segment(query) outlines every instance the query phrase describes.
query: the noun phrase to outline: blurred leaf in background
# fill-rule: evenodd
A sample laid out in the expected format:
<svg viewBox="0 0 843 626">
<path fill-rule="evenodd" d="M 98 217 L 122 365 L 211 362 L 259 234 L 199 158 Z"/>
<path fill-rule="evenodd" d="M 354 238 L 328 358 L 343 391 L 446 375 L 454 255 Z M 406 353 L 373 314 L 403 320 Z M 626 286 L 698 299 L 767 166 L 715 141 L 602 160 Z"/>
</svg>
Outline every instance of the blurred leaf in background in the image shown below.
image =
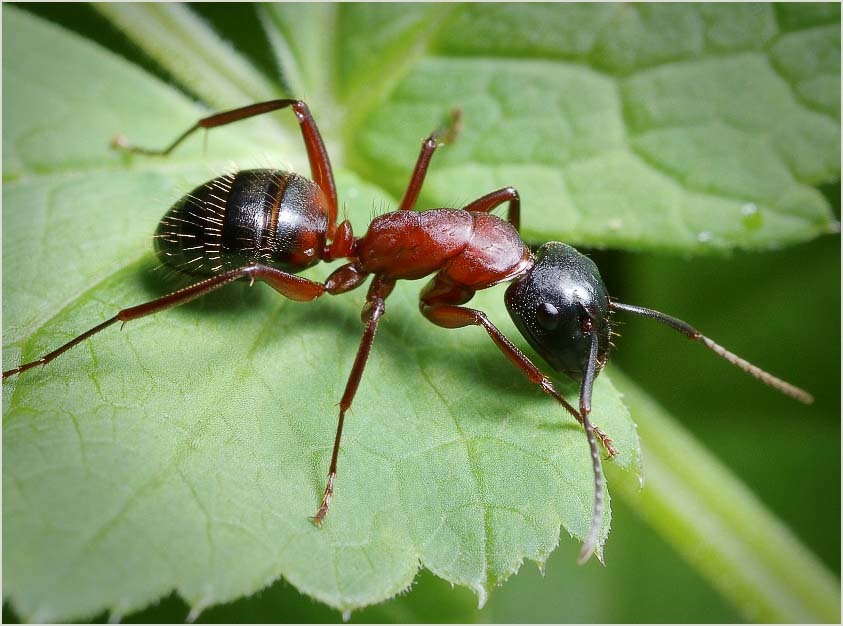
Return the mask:
<svg viewBox="0 0 843 626">
<path fill-rule="evenodd" d="M 422 136 L 456 103 L 467 121 L 460 140 L 438 154 L 422 199 L 426 206 L 456 206 L 504 183 L 518 186 L 524 197 L 525 236 L 535 244 L 551 238 L 645 253 L 594 252 L 613 296 L 681 316 L 746 357 L 809 388 L 819 399 L 812 408 L 797 407 L 669 332 L 640 320 L 624 320 L 615 361 L 733 468 L 839 577 L 840 238 L 819 238 L 839 220 L 839 6 L 835 5 L 432 5 L 132 6 L 21 6 L 100 43 L 173 87 L 87 48 L 97 67 L 68 63 L 79 45 L 8 8 L 4 13 L 4 366 L 79 332 L 79 324 L 162 290 L 149 275 L 148 234 L 168 203 L 231 159 L 306 168 L 295 126 L 281 115 L 213 132 L 206 156 L 197 141 L 165 162 L 119 158 L 104 147 L 117 129 L 152 145 L 163 144 L 202 114 L 183 94 L 197 98 L 212 111 L 291 92 L 310 101 L 339 172 L 339 191 L 360 234 L 373 210 L 387 210 L 399 196 Z M 360 607 L 393 594 L 413 577 L 419 532 L 388 521 L 348 522 L 327 540 L 338 547 L 331 558 L 248 539 L 257 518 L 266 530 L 283 523 L 287 537 L 302 536 L 294 522 L 268 518 L 279 500 L 316 501 L 333 428 L 332 410 L 356 343 L 359 297 L 297 310 L 262 293 L 234 288 L 229 293 L 140 324 L 74 353 L 52 376 L 4 388 L 4 593 L 30 620 L 89 616 L 95 607 L 119 618 L 176 588 L 189 604 L 174 596 L 128 620 L 178 621 L 190 611 L 207 621 L 333 621 L 341 615 L 299 595 L 283 580 L 254 596 L 204 611 L 208 605 L 257 590 L 282 573 L 297 587 L 339 608 Z M 559 415 L 508 369 L 484 338 L 434 331 L 414 312 L 415 284 L 393 301 L 372 365 L 353 416 L 360 428 L 344 447 L 342 487 L 347 503 L 390 492 L 387 465 L 366 443 L 366 431 L 395 452 L 437 433 L 417 428 L 443 409 L 423 401 L 420 389 L 443 384 L 475 434 L 545 446 L 557 468 L 549 484 L 571 473 L 578 488 L 559 498 L 537 495 L 542 471 L 517 455 L 489 474 L 509 499 L 516 483 L 548 527 L 512 537 L 525 523 L 492 521 L 498 534 L 479 569 L 470 554 L 434 540 L 421 551 L 423 565 L 482 594 L 524 558 L 546 559 L 561 518 L 569 529 L 588 518 L 587 498 L 572 511 L 572 501 L 589 490 L 580 433 L 572 428 L 560 447 Z M 817 593 L 784 586 L 803 548 L 765 545 L 718 574 L 696 540 L 670 537 L 670 513 L 624 488 L 625 505 L 615 500 L 607 569 L 574 567 L 575 544 L 564 538 L 541 578 L 530 564 L 477 611 L 472 595 L 425 573 L 409 594 L 351 615 L 354 621 L 702 621 L 835 619 L 831 577 L 808 557 L 803 577 Z M 237 462 L 235 475 L 257 474 L 265 499 L 231 499 L 236 483 L 221 474 L 193 489 L 188 478 L 153 509 L 137 481 L 155 491 L 169 458 L 135 458 L 136 451 L 166 452 L 168 439 L 184 440 L 208 466 L 186 470 L 212 476 L 224 445 L 255 446 L 259 454 Z M 207 391 L 243 337 L 270 366 L 236 368 L 226 404 Z M 599 405 L 615 436 L 628 422 L 605 375 Z M 303 446 L 283 468 L 273 462 L 290 428 Z M 633 508 L 662 533 L 708 583 L 633 515 Z M 763 514 L 738 533 L 737 542 L 770 525 Z M 477 545 L 469 524 L 449 530 L 466 546 Z M 327 582 L 323 565 L 335 559 L 349 567 Z M 480 297 L 480 306 L 502 313 L 499 292 Z M 421 346 L 418 369 L 406 365 L 408 345 Z M 326 369 L 315 345 L 340 355 Z M 398 405 L 421 421 L 395 423 Z M 628 436 L 624 464 L 635 465 L 633 436 Z M 43 54 L 27 49 L 51 32 Z M 756 249 L 716 258 L 686 255 Z M 248 415 L 270 417 L 254 432 Z M 29 24 L 29 40 L 9 24 Z M 675 471 L 709 468 L 704 461 Z"/>
</svg>

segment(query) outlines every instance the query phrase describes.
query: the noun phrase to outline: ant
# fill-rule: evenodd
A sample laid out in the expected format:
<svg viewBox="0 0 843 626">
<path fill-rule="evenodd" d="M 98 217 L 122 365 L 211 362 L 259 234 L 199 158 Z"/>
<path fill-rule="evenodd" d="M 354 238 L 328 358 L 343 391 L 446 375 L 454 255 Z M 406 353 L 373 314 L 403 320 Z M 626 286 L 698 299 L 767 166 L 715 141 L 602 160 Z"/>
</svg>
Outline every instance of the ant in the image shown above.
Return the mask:
<svg viewBox="0 0 843 626">
<path fill-rule="evenodd" d="M 200 281 L 162 297 L 125 309 L 38 359 L 3 372 L 3 379 L 49 362 L 71 348 L 117 322 L 127 322 L 194 300 L 237 280 L 262 281 L 290 300 L 311 301 L 325 294 L 337 295 L 356 289 L 372 276 L 361 315 L 365 328 L 340 404 L 337 429 L 324 493 L 312 521 L 320 526 L 327 515 L 333 495 L 344 419 L 358 389 L 386 302 L 397 281 L 433 277 L 420 293 L 420 311 L 430 322 L 448 329 L 481 325 L 504 356 L 581 424 L 588 440 L 594 475 L 593 515 L 577 561 L 584 564 L 596 550 L 603 509 L 603 475 L 597 439 L 611 458 L 617 453 L 610 438 L 589 421 L 593 381 L 608 360 L 614 312 L 626 312 L 652 319 L 677 330 L 773 388 L 806 404 L 813 401 L 811 395 L 736 356 L 683 321 L 657 311 L 611 300 L 594 262 L 566 243 L 547 242 L 534 254 L 519 236 L 520 196 L 514 187 L 499 188 L 460 208 L 413 210 L 435 149 L 456 135 L 460 113 L 455 110 L 449 125 L 432 133 L 424 141 L 398 209 L 373 218 L 364 236 L 355 237 L 348 219 L 337 224 L 338 202 L 331 164 L 315 121 L 304 101 L 280 98 L 203 117 L 161 151 L 131 146 L 119 135 L 112 143 L 117 150 L 164 157 L 200 128 L 208 129 L 289 107 L 299 123 L 311 170 L 311 179 L 291 172 L 268 169 L 245 170 L 212 179 L 178 200 L 159 222 L 154 239 L 156 253 L 162 264 Z M 520 332 L 553 369 L 580 381 L 578 408 L 557 391 L 552 381 L 480 311 L 465 306 L 477 291 L 509 281 L 504 303 Z M 320 261 L 348 260 L 321 283 L 295 275 Z M 507 220 L 491 214 L 492 209 L 508 202 Z"/>
</svg>

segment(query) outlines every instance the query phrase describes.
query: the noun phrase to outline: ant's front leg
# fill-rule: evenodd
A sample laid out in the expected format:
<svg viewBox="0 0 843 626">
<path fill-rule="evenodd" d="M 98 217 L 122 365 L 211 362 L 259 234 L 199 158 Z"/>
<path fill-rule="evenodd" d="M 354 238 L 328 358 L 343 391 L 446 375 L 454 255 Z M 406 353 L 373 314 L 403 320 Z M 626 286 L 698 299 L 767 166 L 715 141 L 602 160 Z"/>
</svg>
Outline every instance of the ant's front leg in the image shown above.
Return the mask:
<svg viewBox="0 0 843 626">
<path fill-rule="evenodd" d="M 453 304 L 447 302 L 465 303 L 474 295 L 472 291 L 448 284 L 435 278 L 423 291 L 420 307 L 423 314 L 433 323 L 446 328 L 457 328 L 473 325 L 483 327 L 504 355 L 531 381 L 552 397 L 583 425 L 586 432 L 592 463 L 594 478 L 594 505 L 590 527 L 584 539 L 578 562 L 585 563 L 597 548 L 599 532 L 602 518 L 604 478 L 595 437 L 599 439 L 611 457 L 617 454 L 611 439 L 591 424 L 584 406 L 579 412 L 556 390 L 553 384 L 488 318 L 484 313 L 478 310 Z M 580 396 L 583 405 L 583 391 Z"/>
<path fill-rule="evenodd" d="M 473 201 L 462 209 L 471 212 L 490 212 L 505 202 L 509 201 L 509 206 L 507 212 L 507 219 L 516 231 L 520 232 L 520 196 L 517 190 L 513 187 L 509 186 L 489 193 Z"/>
<path fill-rule="evenodd" d="M 202 281 L 151 301 L 119 311 L 116 315 L 74 338 L 58 348 L 40 358 L 3 372 L 3 379 L 25 371 L 39 365 L 45 365 L 78 344 L 117 322 L 126 322 L 153 314 L 166 309 L 181 305 L 208 294 L 240 278 L 249 278 L 251 282 L 262 281 L 289 299 L 299 301 L 311 301 L 329 290 L 325 285 L 265 265 L 251 265 L 229 271 Z"/>
<path fill-rule="evenodd" d="M 486 330 L 490 337 L 507 358 L 512 363 L 534 384 L 538 385 L 542 391 L 552 397 L 571 415 L 585 427 L 584 413 L 574 408 L 556 388 L 551 380 L 489 320 L 485 313 L 471 308 L 454 306 L 433 306 L 421 305 L 422 314 L 435 324 L 447 328 L 457 328 L 472 325 L 481 326 Z M 600 441 L 610 458 L 618 454 L 612 439 L 599 428 L 593 425 L 594 434 Z"/>
<path fill-rule="evenodd" d="M 584 411 L 575 409 L 555 387 L 550 379 L 516 346 L 494 325 L 482 311 L 466 307 L 458 306 L 467 302 L 474 296 L 474 291 L 450 283 L 437 275 L 425 286 L 420 296 L 420 309 L 423 315 L 436 325 L 451 329 L 473 325 L 483 327 L 504 355 L 534 384 L 538 385 L 542 391 L 554 398 L 565 410 L 584 426 Z M 611 439 L 598 428 L 594 427 L 595 436 L 601 441 L 609 457 L 618 455 Z"/>
</svg>

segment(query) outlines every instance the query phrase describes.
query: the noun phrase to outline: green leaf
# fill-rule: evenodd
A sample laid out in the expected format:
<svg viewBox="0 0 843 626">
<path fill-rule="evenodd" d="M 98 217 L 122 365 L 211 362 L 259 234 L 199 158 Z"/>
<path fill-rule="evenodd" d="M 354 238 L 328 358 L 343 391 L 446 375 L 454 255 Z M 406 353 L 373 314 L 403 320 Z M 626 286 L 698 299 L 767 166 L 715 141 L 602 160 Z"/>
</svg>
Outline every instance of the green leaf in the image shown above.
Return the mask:
<svg viewBox="0 0 843 626">
<path fill-rule="evenodd" d="M 510 183 L 523 190 L 525 234 L 541 241 L 551 234 L 578 244 L 702 252 L 713 249 L 770 247 L 809 238 L 834 228 L 828 203 L 811 185 L 839 179 L 840 117 L 829 114 L 839 96 L 839 12 L 825 17 L 826 27 L 780 32 L 771 5 L 755 4 L 736 8 L 701 5 L 542 5 L 527 11 L 514 4 L 456 6 L 433 42 L 423 41 L 428 51 L 394 85 L 387 100 L 365 116 L 348 158 L 360 170 L 373 177 L 387 177 L 389 190 L 399 190 L 412 157 L 403 147 L 418 131 L 407 129 L 421 120 L 430 125 L 450 107 L 461 106 L 466 122 L 460 140 L 440 159 L 440 168 L 426 189 L 430 203 L 446 205 Z M 378 11 L 371 4 L 347 9 L 350 14 Z M 784 56 L 799 70 L 782 71 Z M 430 101 L 439 102 L 439 111 L 431 111 Z M 800 65 L 800 56 L 817 61 Z M 365 90 L 379 89 L 367 80 Z"/>
<path fill-rule="evenodd" d="M 449 206 L 511 183 L 523 191 L 525 234 L 540 241 L 551 235 L 577 244 L 701 252 L 734 248 L 768 248 L 803 240 L 837 229 L 826 200 L 811 186 L 839 179 L 839 9 L 795 9 L 773 5 L 580 5 L 520 7 L 505 5 L 281 5 L 262 8 L 265 27 L 284 73 L 297 94 L 311 94 L 335 106 L 320 116 L 321 125 L 344 138 L 341 156 L 358 171 L 400 197 L 414 154 L 405 147 L 419 140 L 419 127 L 433 128 L 453 106 L 464 110 L 465 128 L 459 140 L 442 158 L 422 197 L 431 205 Z M 171 72 L 190 80 L 181 62 L 161 59 Z"/>
<path fill-rule="evenodd" d="M 170 4 L 127 6 L 115 6 L 107 4 L 99 4 L 95 7 L 130 36 L 161 65 L 177 67 L 179 77 L 185 85 L 199 95 L 209 104 L 220 107 L 235 99 L 258 101 L 281 96 L 279 86 L 270 82 L 247 60 L 232 47 L 220 39 L 213 30 L 184 5 Z"/>
<path fill-rule="evenodd" d="M 49 367 L 4 385 L 4 517 L 6 590 L 24 618 L 41 621 L 88 616 L 104 608 L 118 617 L 176 589 L 195 611 L 254 592 L 281 575 L 302 591 L 345 611 L 392 597 L 411 583 L 420 564 L 447 580 L 470 587 L 483 597 L 528 559 L 544 560 L 557 543 L 560 524 L 582 538 L 590 519 L 592 480 L 586 442 L 579 427 L 511 368 L 481 331 L 449 332 L 419 322 L 416 285 L 397 288 L 345 432 L 337 494 L 326 526 L 318 530 L 307 521 L 318 503 L 329 459 L 339 397 L 359 340 L 359 297 L 324 299 L 305 307 L 240 284 L 186 307 L 103 334 Z M 172 160 L 125 159 L 108 151 L 107 140 L 119 129 L 154 143 L 201 114 L 160 83 L 94 47 L 13 9 L 6 14 L 8 57 L 16 58 L 5 107 L 16 115 L 6 143 L 20 166 L 4 189 L 6 245 L 4 299 L 5 367 L 77 335 L 80 323 L 102 319 L 128 303 L 149 300 L 167 290 L 156 281 L 147 237 L 163 207 L 212 172 L 213 156 L 245 153 L 229 132 L 213 135 L 208 162 L 193 144 Z M 607 378 L 595 389 L 596 419 L 616 438 L 622 466 L 637 467 L 635 431 Z M 49 106 L 52 82 L 31 80 L 48 61 L 32 44 L 49 39 L 61 52 L 51 71 L 72 78 L 84 68 L 99 81 L 62 83 L 63 106 Z M 356 219 L 394 200 L 342 170 L 338 181 Z M 476 299 L 510 335 L 499 289 Z M 127 117 L 91 115 L 107 85 L 112 111 L 128 110 Z M 503 402 L 488 391 L 499 387 L 507 392 Z M 67 119 L 86 120 L 68 132 Z M 30 102 L 47 103 L 32 116 Z"/>
<path fill-rule="evenodd" d="M 591 472 L 584 437 L 575 423 L 519 376 L 478 329 L 450 333 L 427 324 L 417 315 L 417 284 L 401 284 L 393 296 L 344 435 L 336 497 L 323 530 L 307 523 L 321 494 L 335 428 L 336 409 L 359 338 L 362 293 L 300 305 L 240 284 L 186 306 L 98 336 L 48 366 L 4 385 L 4 591 L 25 618 L 35 620 L 81 618 L 107 609 L 115 618 L 176 590 L 195 611 L 254 592 L 279 576 L 331 606 L 346 610 L 378 602 L 408 587 L 420 565 L 483 596 L 529 558 L 542 562 L 557 544 L 560 525 L 581 538 L 591 513 Z M 260 9 L 262 21 L 291 86 L 319 96 L 310 101 L 337 167 L 339 194 L 360 234 L 373 210 L 395 206 L 422 138 L 456 104 L 464 110 L 465 129 L 458 142 L 437 154 L 424 195 L 426 205 L 454 206 L 500 185 L 515 183 L 523 190 L 528 235 L 606 245 L 693 250 L 766 246 L 813 237 L 832 225 L 826 201 L 808 185 L 839 176 L 839 126 L 817 107 L 830 104 L 827 60 L 815 72 L 783 69 L 791 55 L 834 45 L 834 36 L 794 38 L 797 53 L 781 48 L 778 74 L 756 76 L 759 92 L 773 101 L 730 100 L 728 91 L 784 38 L 799 35 L 800 24 L 781 34 L 760 9 L 717 17 L 708 9 L 604 7 L 408 6 L 326 5 Z M 166 160 L 124 158 L 106 149 L 116 131 L 149 146 L 164 145 L 204 113 L 180 93 L 88 42 L 7 7 L 4 17 L 4 367 L 38 356 L 122 308 L 166 293 L 147 243 L 156 221 L 172 201 L 234 160 L 243 166 L 280 164 L 307 171 L 300 140 L 289 119 L 249 121 L 211 133 L 207 151 L 194 139 Z M 175 33 L 185 49 L 154 57 L 178 80 L 215 107 L 238 106 L 251 93 L 229 69 L 216 73 L 214 61 L 227 52 L 187 15 Z M 638 468 L 636 432 L 611 382 L 602 375 L 595 391 L 594 420 L 616 439 L 624 468 Z M 150 53 L 172 33 L 149 26 L 158 9 L 111 7 L 106 11 Z M 711 39 L 710 47 L 683 48 L 688 38 L 652 38 L 679 20 Z M 474 302 L 514 338 L 498 289 L 478 295 Z M 794 156 L 752 152 L 807 135 Z M 755 38 L 741 41 L 733 24 L 754 23 Z M 696 98 L 684 98 L 689 74 L 702 84 Z M 194 81 L 198 66 L 223 92 Z M 801 85 L 802 100 L 788 97 L 790 84 Z M 614 41 L 627 41 L 625 55 L 611 49 Z M 720 62 L 729 81 L 716 82 Z"/>
</svg>

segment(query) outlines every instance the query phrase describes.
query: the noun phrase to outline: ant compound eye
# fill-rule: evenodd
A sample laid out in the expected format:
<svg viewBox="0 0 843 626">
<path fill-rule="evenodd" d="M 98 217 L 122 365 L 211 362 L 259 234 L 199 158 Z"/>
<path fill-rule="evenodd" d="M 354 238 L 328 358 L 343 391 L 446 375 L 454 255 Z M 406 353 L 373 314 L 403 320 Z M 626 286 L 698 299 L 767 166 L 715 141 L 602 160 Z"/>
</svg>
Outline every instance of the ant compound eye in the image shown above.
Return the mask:
<svg viewBox="0 0 843 626">
<path fill-rule="evenodd" d="M 559 324 L 561 317 L 559 310 L 552 304 L 548 302 L 542 302 L 537 306 L 536 313 L 536 318 L 540 326 L 547 330 L 555 330 Z"/>
</svg>

